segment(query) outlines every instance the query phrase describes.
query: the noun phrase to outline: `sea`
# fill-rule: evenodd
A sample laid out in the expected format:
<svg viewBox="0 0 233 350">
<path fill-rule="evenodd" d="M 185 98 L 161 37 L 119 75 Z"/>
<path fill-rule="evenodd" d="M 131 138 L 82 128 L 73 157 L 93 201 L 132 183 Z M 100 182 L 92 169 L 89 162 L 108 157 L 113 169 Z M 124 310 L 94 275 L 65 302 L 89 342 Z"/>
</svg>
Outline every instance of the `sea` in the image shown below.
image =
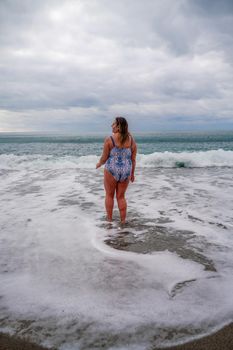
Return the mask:
<svg viewBox="0 0 233 350">
<path fill-rule="evenodd" d="M 101 154 L 104 140 L 108 135 L 61 135 L 26 133 L 0 133 L 0 331 L 26 337 L 49 348 L 53 346 L 61 350 L 115 349 L 149 350 L 181 343 L 210 334 L 233 321 L 233 131 L 213 132 L 186 132 L 133 134 L 138 150 L 134 184 L 130 183 L 126 193 L 128 208 L 126 225 L 121 225 L 116 200 L 112 224 L 106 221 L 104 202 L 103 167 L 96 170 L 95 166 Z"/>
</svg>

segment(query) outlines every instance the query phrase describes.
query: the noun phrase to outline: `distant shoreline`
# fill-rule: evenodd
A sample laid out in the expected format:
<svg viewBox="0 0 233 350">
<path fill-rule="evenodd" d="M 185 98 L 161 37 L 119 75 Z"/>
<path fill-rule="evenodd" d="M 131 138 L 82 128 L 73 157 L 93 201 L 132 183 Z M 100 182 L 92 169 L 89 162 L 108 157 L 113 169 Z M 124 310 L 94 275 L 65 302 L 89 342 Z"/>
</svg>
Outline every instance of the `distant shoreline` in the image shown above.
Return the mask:
<svg viewBox="0 0 233 350">
<path fill-rule="evenodd" d="M 171 350 L 233 350 L 233 322 L 215 333 L 193 341 L 183 344 L 171 347 L 165 348 L 156 348 L 151 347 L 152 350 L 160 350 L 164 349 Z M 0 350 L 46 350 L 49 349 L 31 342 L 26 338 L 21 338 L 2 333 L 0 333 Z M 50 350 L 57 350 L 53 346 Z"/>
<path fill-rule="evenodd" d="M 108 130 L 104 131 L 95 131 L 91 132 L 91 131 L 86 132 L 64 131 L 65 132 L 59 131 L 0 131 L 0 135 L 13 135 L 18 136 L 22 135 L 41 136 L 54 136 L 75 137 L 73 136 L 81 137 L 90 136 L 103 137 L 112 133 Z M 138 131 L 130 130 L 134 136 L 142 136 L 171 135 L 179 135 L 192 134 L 196 135 L 207 134 L 222 134 L 220 133 L 229 134 L 233 134 L 233 129 L 217 129 L 215 130 L 166 130 L 160 131 L 162 130 L 152 131 Z"/>
</svg>

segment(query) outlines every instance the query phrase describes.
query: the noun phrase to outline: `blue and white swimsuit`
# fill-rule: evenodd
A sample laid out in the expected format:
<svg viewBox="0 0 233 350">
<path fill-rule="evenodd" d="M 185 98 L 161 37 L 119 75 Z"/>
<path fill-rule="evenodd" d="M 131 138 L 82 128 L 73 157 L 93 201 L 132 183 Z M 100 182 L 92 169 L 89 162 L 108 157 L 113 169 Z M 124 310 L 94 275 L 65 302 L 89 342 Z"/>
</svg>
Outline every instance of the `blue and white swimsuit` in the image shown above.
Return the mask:
<svg viewBox="0 0 233 350">
<path fill-rule="evenodd" d="M 112 136 L 111 136 L 113 147 L 110 152 L 109 158 L 107 160 L 105 164 L 105 169 L 110 173 L 111 173 L 117 182 L 122 182 L 126 180 L 130 177 L 132 169 L 132 161 L 131 157 L 132 153 L 131 148 L 118 148 L 115 144 L 115 142 Z M 131 143 L 132 145 L 132 140 Z"/>
</svg>

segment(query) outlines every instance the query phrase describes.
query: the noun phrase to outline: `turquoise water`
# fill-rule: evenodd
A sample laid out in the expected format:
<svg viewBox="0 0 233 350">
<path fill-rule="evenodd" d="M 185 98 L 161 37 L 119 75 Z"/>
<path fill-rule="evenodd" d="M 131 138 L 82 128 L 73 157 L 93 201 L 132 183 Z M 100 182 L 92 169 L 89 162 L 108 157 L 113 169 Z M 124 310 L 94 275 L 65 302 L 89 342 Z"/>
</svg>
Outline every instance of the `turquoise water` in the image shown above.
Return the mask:
<svg viewBox="0 0 233 350">
<path fill-rule="evenodd" d="M 101 154 L 104 138 L 109 135 L 54 135 L 32 134 L 26 133 L 18 134 L 0 133 L 0 154 L 12 154 L 19 155 L 36 154 L 60 156 L 64 156 L 69 155 L 74 156 L 97 155 Z M 141 154 L 150 154 L 156 152 L 192 152 L 216 150 L 221 149 L 227 151 L 233 151 L 233 131 L 231 132 L 220 132 L 170 133 L 138 134 L 133 135 L 138 145 L 138 152 Z"/>
</svg>

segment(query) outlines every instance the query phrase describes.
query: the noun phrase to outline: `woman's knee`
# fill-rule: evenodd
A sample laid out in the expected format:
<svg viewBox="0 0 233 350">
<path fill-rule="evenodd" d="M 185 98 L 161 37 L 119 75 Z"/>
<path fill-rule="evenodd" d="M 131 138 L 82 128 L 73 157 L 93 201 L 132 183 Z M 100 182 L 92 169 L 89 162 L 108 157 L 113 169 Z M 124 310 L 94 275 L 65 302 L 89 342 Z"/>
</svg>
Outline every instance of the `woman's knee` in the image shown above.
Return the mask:
<svg viewBox="0 0 233 350">
<path fill-rule="evenodd" d="M 114 197 L 114 191 L 106 191 L 106 197 L 113 199 Z"/>
<path fill-rule="evenodd" d="M 126 205 L 126 200 L 124 196 L 117 196 L 117 201 L 119 209 L 120 208 L 125 208 L 127 204 Z"/>
<path fill-rule="evenodd" d="M 121 193 L 116 193 L 117 202 L 118 201 L 120 201 L 125 199 L 124 192 L 123 194 Z"/>
</svg>

